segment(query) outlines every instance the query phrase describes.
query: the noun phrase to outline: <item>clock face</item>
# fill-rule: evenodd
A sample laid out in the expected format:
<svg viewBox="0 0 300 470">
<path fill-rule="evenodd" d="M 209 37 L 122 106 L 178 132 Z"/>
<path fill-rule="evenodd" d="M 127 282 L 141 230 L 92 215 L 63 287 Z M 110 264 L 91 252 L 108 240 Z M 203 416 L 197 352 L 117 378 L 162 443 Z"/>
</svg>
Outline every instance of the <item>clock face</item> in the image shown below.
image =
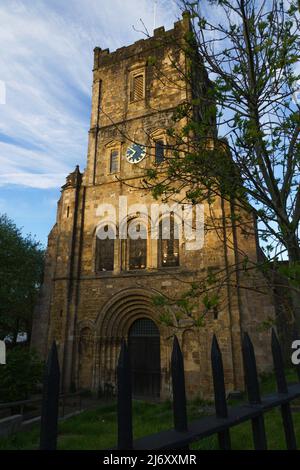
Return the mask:
<svg viewBox="0 0 300 470">
<path fill-rule="evenodd" d="M 145 157 L 146 155 L 146 151 L 145 146 L 136 144 L 135 143 L 128 147 L 126 154 L 126 158 L 129 163 L 138 163 L 142 161 Z"/>
</svg>

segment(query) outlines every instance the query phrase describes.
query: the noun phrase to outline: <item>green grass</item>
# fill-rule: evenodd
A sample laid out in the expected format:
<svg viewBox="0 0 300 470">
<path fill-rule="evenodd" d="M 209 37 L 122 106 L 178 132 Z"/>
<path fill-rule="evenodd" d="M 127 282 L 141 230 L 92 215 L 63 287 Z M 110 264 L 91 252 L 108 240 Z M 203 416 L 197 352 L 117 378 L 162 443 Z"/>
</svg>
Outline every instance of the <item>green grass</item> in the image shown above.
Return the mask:
<svg viewBox="0 0 300 470">
<path fill-rule="evenodd" d="M 82 413 L 59 424 L 58 448 L 66 450 L 94 450 L 110 448 L 116 446 L 116 403 L 111 403 Z M 172 427 L 172 406 L 171 402 L 157 403 L 148 403 L 136 400 L 133 404 L 133 417 L 134 439 Z M 9 450 L 38 449 L 39 429 L 38 426 L 27 432 L 20 432 L 8 438 L 0 438 L 0 450 Z M 285 449 L 284 433 L 283 432 L 280 411 L 276 409 L 265 414 L 265 422 L 269 449 Z M 232 445 L 234 449 L 253 449 L 251 423 L 247 422 L 231 429 Z M 202 400 L 194 400 L 188 403 L 188 416 L 189 420 L 200 418 L 204 415 L 201 409 Z M 217 439 L 214 435 L 192 445 L 192 449 L 217 449 Z M 267 376 L 262 379 L 261 388 L 262 394 L 272 393 L 275 389 L 274 376 Z M 300 413 L 293 413 L 296 434 L 300 447 Z M 295 381 L 296 377 L 292 371 L 288 371 L 287 377 L 289 382 Z M 230 405 L 236 405 L 244 400 L 231 400 Z"/>
<path fill-rule="evenodd" d="M 266 433 L 267 437 L 268 449 L 273 450 L 285 450 L 286 448 L 284 433 L 282 426 L 282 421 L 280 411 L 276 409 L 264 414 Z M 230 431 L 231 437 L 232 448 L 236 450 L 249 450 L 253 449 L 253 445 L 251 429 L 251 422 L 246 422 L 242 424 L 234 427 Z M 213 450 L 218 449 L 217 438 L 216 436 L 212 436 L 192 445 L 191 449 Z M 300 446 L 300 413 L 293 413 L 293 418 L 298 446 Z"/>
<path fill-rule="evenodd" d="M 59 424 L 59 430 L 58 449 L 86 449 L 93 450 L 110 448 L 116 445 L 117 422 L 116 403 L 109 405 L 104 405 L 92 410 L 86 411 Z M 136 400 L 133 404 L 133 417 L 134 437 L 137 438 L 160 431 L 172 427 L 172 405 L 170 402 L 158 403 L 148 403 Z M 0 449 L 36 449 L 39 436 L 38 426 L 31 431 L 27 432 L 20 432 L 8 438 L 4 438 L 0 439 Z M 194 419 L 201 416 L 199 409 L 201 403 L 198 399 L 188 404 L 188 411 L 189 419 Z"/>
</svg>

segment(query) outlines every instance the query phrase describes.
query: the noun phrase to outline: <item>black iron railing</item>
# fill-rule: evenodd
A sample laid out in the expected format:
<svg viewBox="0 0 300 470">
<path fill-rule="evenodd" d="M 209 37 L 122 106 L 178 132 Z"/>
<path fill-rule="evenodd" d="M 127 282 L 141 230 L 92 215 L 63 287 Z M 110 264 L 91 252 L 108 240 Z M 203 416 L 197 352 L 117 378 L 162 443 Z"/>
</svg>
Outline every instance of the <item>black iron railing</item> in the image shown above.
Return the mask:
<svg viewBox="0 0 300 470">
<path fill-rule="evenodd" d="M 272 330 L 272 351 L 277 388 L 277 392 L 261 398 L 255 355 L 253 345 L 247 333 L 243 337 L 242 347 L 246 385 L 249 403 L 228 408 L 226 398 L 222 355 L 215 335 L 212 339 L 211 358 L 215 404 L 215 415 L 188 422 L 186 400 L 183 356 L 176 335 L 174 338 L 171 364 L 174 428 L 153 434 L 134 441 L 133 436 L 132 413 L 132 378 L 128 348 L 125 340 L 122 341 L 117 370 L 118 391 L 117 398 L 117 412 L 118 428 L 117 449 L 149 449 L 153 450 L 182 448 L 187 449 L 190 444 L 212 435 L 217 435 L 220 449 L 231 449 L 230 428 L 247 421 L 251 421 L 254 447 L 257 451 L 267 449 L 267 441 L 264 420 L 264 413 L 274 408 L 280 408 L 287 449 L 296 449 L 297 445 L 290 405 L 291 401 L 300 397 L 300 384 L 287 385 L 281 349 L 277 336 Z M 50 352 L 45 375 L 43 413 L 41 424 L 41 449 L 56 449 L 57 431 L 59 376 L 59 368 L 56 347 L 54 343 Z M 300 382 L 300 366 L 297 366 L 297 373 Z"/>
</svg>

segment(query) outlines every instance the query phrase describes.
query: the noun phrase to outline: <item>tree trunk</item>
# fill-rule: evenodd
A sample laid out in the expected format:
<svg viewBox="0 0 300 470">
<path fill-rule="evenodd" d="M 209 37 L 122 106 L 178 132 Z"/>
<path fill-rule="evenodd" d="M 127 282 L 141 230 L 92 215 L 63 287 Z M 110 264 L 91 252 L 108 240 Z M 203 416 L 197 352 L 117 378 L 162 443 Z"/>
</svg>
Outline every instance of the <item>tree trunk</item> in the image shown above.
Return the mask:
<svg viewBox="0 0 300 470">
<path fill-rule="evenodd" d="M 295 324 L 297 330 L 300 334 L 300 281 L 299 276 L 296 271 L 296 278 L 294 283 L 293 281 L 293 287 L 291 290 L 291 297 L 293 309 Z M 287 245 L 288 254 L 289 258 L 289 264 L 291 269 L 296 266 L 300 266 L 300 249 L 296 235 L 294 234 L 290 239 Z M 298 285 L 296 284 L 298 279 Z"/>
<path fill-rule="evenodd" d="M 289 260 L 292 264 L 299 263 L 300 263 L 300 248 L 299 243 L 297 237 L 295 233 L 292 233 L 287 240 L 286 245 L 288 252 Z"/>
</svg>

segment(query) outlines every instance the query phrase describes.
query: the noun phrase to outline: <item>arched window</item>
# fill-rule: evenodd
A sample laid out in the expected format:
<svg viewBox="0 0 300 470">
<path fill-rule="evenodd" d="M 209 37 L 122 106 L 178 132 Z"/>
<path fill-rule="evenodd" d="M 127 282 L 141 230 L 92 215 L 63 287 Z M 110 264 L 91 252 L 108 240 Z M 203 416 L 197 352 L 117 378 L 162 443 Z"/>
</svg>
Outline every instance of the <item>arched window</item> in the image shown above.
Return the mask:
<svg viewBox="0 0 300 470">
<path fill-rule="evenodd" d="M 144 221 L 140 221 L 138 217 L 132 217 L 130 220 L 126 221 L 127 238 L 121 240 L 121 255 L 122 263 L 121 261 L 122 270 L 126 271 L 131 270 L 146 269 L 147 265 L 147 244 L 148 230 L 147 225 Z"/>
<path fill-rule="evenodd" d="M 158 263 L 160 267 L 168 267 L 179 266 L 179 241 L 178 228 L 174 219 L 174 215 L 170 213 L 169 221 L 165 218 L 160 221 L 159 228 L 158 253 Z"/>
<path fill-rule="evenodd" d="M 128 262 L 129 266 L 129 270 L 140 269 L 145 269 L 147 264 L 147 240 L 142 238 L 137 238 L 139 239 L 128 239 L 129 251 Z"/>
<path fill-rule="evenodd" d="M 104 232 L 107 232 L 107 238 L 100 238 L 96 235 L 96 271 L 99 272 L 114 271 L 114 239 L 109 234 L 109 227 L 104 225 Z"/>
</svg>

